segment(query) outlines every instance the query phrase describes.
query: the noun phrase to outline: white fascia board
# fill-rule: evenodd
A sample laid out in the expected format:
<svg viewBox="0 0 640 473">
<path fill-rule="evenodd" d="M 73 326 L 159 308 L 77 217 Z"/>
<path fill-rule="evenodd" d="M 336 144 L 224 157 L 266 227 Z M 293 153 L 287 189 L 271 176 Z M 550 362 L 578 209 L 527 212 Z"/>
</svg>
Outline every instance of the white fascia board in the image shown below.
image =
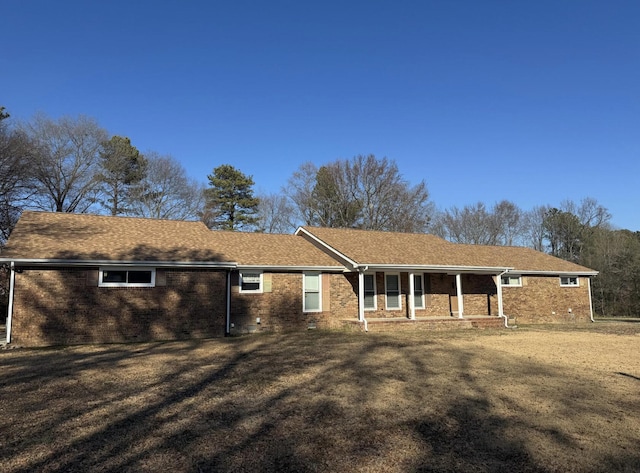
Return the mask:
<svg viewBox="0 0 640 473">
<path fill-rule="evenodd" d="M 415 271 L 435 273 L 446 273 L 450 274 L 469 273 L 499 274 L 510 271 L 514 268 L 497 267 L 455 266 L 433 265 L 406 265 L 384 264 L 360 264 L 359 267 L 366 267 L 372 271 L 378 270 L 383 271 L 388 271 L 392 270 L 401 271 Z"/>
<path fill-rule="evenodd" d="M 321 246 L 329 251 L 338 257 L 346 261 L 355 269 L 359 266 L 359 264 L 329 245 L 302 227 L 298 227 L 298 229 L 294 233 L 294 235 L 299 236 L 301 232 L 308 236 Z"/>
<path fill-rule="evenodd" d="M 139 261 L 117 260 L 78 260 L 54 259 L 0 258 L 0 263 L 5 262 L 12 262 L 17 265 L 50 266 L 80 266 L 84 267 L 89 266 L 139 266 L 162 268 L 201 268 L 224 269 L 235 269 L 238 263 L 230 262 L 182 262 L 160 261 Z"/>
<path fill-rule="evenodd" d="M 596 276 L 600 273 L 597 271 L 576 271 L 572 272 L 562 271 L 545 271 L 537 270 L 533 271 L 521 270 L 513 271 L 511 272 L 523 275 L 535 275 L 558 276 Z"/>
<path fill-rule="evenodd" d="M 270 265 L 244 265 L 240 264 L 236 266 L 238 270 L 261 270 L 273 272 L 309 271 L 322 272 L 344 272 L 346 268 L 343 266 L 292 266 Z"/>
</svg>

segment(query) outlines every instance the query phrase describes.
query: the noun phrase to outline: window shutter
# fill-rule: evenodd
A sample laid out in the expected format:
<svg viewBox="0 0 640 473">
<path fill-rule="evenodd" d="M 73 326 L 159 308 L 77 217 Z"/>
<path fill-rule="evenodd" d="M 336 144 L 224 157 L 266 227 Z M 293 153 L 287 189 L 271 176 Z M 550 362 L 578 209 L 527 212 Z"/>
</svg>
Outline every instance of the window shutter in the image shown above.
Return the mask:
<svg viewBox="0 0 640 473">
<path fill-rule="evenodd" d="M 87 270 L 87 283 L 86 281 L 87 286 L 95 286 L 97 287 L 99 283 L 99 269 L 89 269 L 91 270 Z"/>
<path fill-rule="evenodd" d="M 323 311 L 331 311 L 330 304 L 330 281 L 331 275 L 325 272 L 322 276 L 322 307 Z"/>
<path fill-rule="evenodd" d="M 272 273 L 263 273 L 263 291 L 264 293 L 268 293 L 272 292 Z"/>
<path fill-rule="evenodd" d="M 166 286 L 167 284 L 166 271 L 162 269 L 158 269 L 156 270 L 156 274 L 155 285 L 158 286 Z"/>
</svg>

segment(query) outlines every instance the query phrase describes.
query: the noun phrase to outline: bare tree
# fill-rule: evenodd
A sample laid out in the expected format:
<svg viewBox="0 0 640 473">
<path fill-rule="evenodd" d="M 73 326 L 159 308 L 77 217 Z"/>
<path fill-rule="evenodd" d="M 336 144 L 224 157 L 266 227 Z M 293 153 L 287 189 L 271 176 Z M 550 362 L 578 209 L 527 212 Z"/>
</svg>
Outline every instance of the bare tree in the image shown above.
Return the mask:
<svg viewBox="0 0 640 473">
<path fill-rule="evenodd" d="M 96 176 L 101 143 L 107 139 L 107 132 L 99 126 L 94 119 L 83 116 L 76 118 L 65 117 L 55 120 L 41 114 L 36 116 L 32 121 L 22 125 L 21 129 L 29 139 L 30 147 L 30 162 L 32 166 L 35 193 L 32 203 L 35 208 L 59 212 L 87 212 L 97 201 L 99 187 Z"/>
<path fill-rule="evenodd" d="M 295 216 L 295 211 L 293 206 L 287 197 L 281 194 L 274 194 L 263 194 L 258 196 L 259 201 L 258 210 L 258 228 L 262 231 L 268 233 L 289 233 L 296 229 L 298 225 Z"/>
<path fill-rule="evenodd" d="M 434 231 L 440 236 L 456 243 L 493 245 L 497 244 L 497 229 L 494 223 L 492 215 L 488 212 L 484 203 L 480 202 L 473 205 L 466 205 L 461 209 L 455 206 L 438 214 L 434 227 Z"/>
<path fill-rule="evenodd" d="M 295 214 L 295 218 L 305 225 L 313 225 L 317 220 L 315 215 L 317 208 L 313 193 L 316 181 L 316 176 L 318 172 L 317 166 L 310 162 L 306 162 L 299 167 L 287 181 L 287 185 L 283 188 L 283 192 L 292 202 Z"/>
<path fill-rule="evenodd" d="M 523 244 L 525 239 L 524 236 L 524 223 L 523 211 L 516 205 L 512 202 L 506 200 L 502 200 L 494 205 L 492 212 L 492 220 L 495 227 L 496 240 L 496 244 L 508 246 Z"/>
<path fill-rule="evenodd" d="M 550 208 L 545 205 L 533 207 L 530 211 L 525 212 L 523 219 L 523 232 L 524 244 L 538 251 L 544 251 L 544 236 L 545 232 L 544 227 L 544 220 L 546 215 Z"/>
<path fill-rule="evenodd" d="M 134 216 L 162 219 L 185 220 L 197 220 L 202 213 L 204 202 L 204 186 L 196 181 L 188 178 L 182 165 L 170 156 L 162 156 L 154 152 L 145 153 L 147 161 L 147 169 L 145 177 L 131 190 L 131 202 L 126 214 Z"/>
<path fill-rule="evenodd" d="M 4 111 L 4 107 L 0 107 L 0 247 L 5 243 L 14 227 L 22 210 L 26 206 L 30 191 L 29 182 L 31 167 L 27 158 L 28 141 L 25 135 L 9 127 L 7 121 L 9 114 Z"/>
<path fill-rule="evenodd" d="M 425 231 L 431 219 L 433 210 L 424 181 L 412 187 L 400 174 L 397 165 L 386 158 L 379 159 L 372 155 L 366 156 L 359 155 L 349 160 L 338 160 L 318 168 L 309 163 L 304 164 L 289 180 L 287 194 L 295 204 L 300 217 L 305 224 L 334 227 L 343 227 L 410 232 L 414 231 L 418 232 Z"/>
</svg>

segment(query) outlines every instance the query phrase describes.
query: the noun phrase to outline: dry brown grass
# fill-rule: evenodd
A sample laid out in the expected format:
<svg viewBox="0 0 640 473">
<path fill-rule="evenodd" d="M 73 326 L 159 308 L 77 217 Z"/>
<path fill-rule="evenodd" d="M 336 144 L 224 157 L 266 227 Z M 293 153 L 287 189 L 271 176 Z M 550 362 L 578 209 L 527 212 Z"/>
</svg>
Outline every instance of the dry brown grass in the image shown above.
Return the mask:
<svg viewBox="0 0 640 473">
<path fill-rule="evenodd" d="M 640 463 L 640 323 L 599 323 L 582 327 L 552 327 L 428 334 L 357 334 L 312 332 L 301 334 L 256 336 L 218 340 L 7 351 L 0 354 L 0 470 L 7 472 L 128 471 L 266 471 L 325 472 L 348 471 L 564 472 L 639 471 Z"/>
</svg>

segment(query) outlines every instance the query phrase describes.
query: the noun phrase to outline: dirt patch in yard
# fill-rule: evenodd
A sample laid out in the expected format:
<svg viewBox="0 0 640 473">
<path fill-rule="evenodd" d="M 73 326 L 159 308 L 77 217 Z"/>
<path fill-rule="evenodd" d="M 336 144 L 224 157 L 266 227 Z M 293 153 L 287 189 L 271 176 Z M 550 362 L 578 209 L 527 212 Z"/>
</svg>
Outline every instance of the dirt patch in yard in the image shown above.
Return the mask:
<svg viewBox="0 0 640 473">
<path fill-rule="evenodd" d="M 326 333 L 313 331 L 301 334 L 255 336 L 217 340 L 10 351 L 0 352 L 0 464 L 5 472 L 132 471 L 242 471 L 317 472 L 355 471 L 558 472 L 640 471 L 640 323 L 598 323 L 571 327 L 523 327 L 516 330 L 381 334 Z"/>
</svg>

